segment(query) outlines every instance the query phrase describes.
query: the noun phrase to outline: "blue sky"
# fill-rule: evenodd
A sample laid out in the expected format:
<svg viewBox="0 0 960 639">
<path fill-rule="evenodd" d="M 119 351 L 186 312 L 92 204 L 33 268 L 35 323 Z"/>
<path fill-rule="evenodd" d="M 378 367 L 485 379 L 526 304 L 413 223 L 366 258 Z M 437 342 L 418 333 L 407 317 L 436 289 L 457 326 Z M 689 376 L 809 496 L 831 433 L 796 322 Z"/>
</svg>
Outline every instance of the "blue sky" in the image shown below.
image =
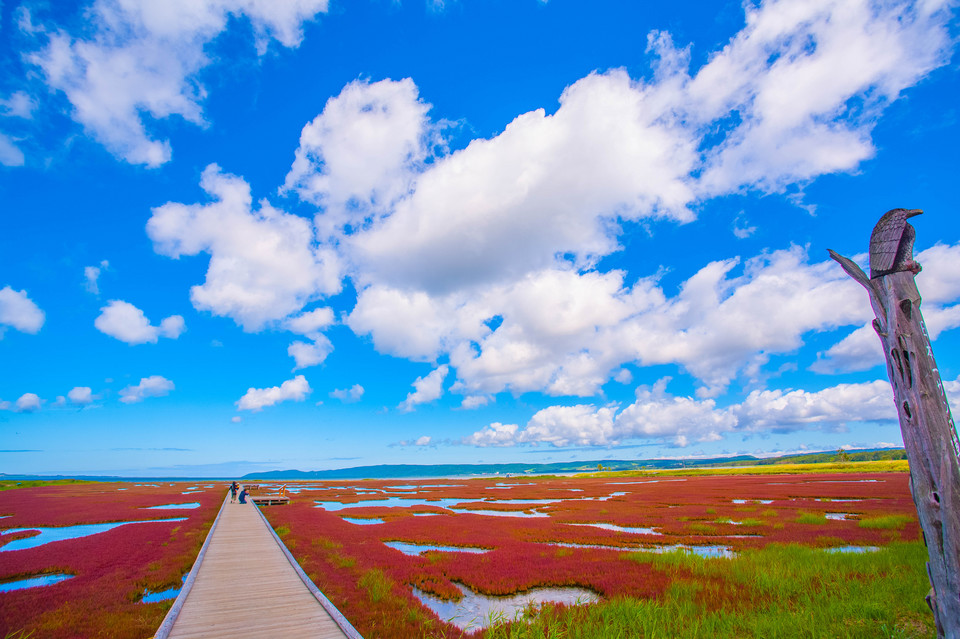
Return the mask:
<svg viewBox="0 0 960 639">
<path fill-rule="evenodd" d="M 958 136 L 957 22 L 953 3 L 807 0 L 654 3 L 514 0 L 269 2 L 96 0 L 64 9 L 59 3 L 2 1 L 0 24 L 0 472 L 226 475 L 275 468 L 322 469 L 381 463 L 529 462 L 757 454 L 902 444 L 866 294 L 827 257 L 827 247 L 863 261 L 871 228 L 894 206 L 926 210 L 915 221 L 923 309 L 949 398 L 960 398 L 960 230 L 956 183 Z"/>
</svg>

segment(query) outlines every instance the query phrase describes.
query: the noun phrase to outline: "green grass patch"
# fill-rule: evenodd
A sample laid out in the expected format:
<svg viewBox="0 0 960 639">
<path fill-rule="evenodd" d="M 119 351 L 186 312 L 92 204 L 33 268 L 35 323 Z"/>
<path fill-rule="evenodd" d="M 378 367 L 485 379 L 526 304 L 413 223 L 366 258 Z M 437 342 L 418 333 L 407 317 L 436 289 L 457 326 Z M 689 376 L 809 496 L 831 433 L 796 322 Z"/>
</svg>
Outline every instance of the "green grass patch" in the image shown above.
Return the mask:
<svg viewBox="0 0 960 639">
<path fill-rule="evenodd" d="M 290 533 L 290 528 L 284 525 L 280 525 L 274 529 L 277 536 L 282 538 Z"/>
<path fill-rule="evenodd" d="M 359 586 L 366 591 L 371 602 L 376 603 L 380 601 L 389 595 L 392 589 L 392 582 L 381 569 L 372 569 L 365 572 L 361 577 L 359 581 Z"/>
<path fill-rule="evenodd" d="M 0 480 L 0 491 L 12 490 L 16 489 L 43 486 L 51 486 L 96 483 L 90 480 L 60 479 L 62 480 Z"/>
<path fill-rule="evenodd" d="M 664 639 L 802 637 L 817 639 L 929 638 L 935 634 L 932 617 L 923 599 L 929 587 L 924 567 L 927 555 L 922 542 L 892 544 L 875 553 L 835 554 L 797 545 L 772 545 L 760 550 L 748 550 L 731 559 L 707 559 L 681 552 L 656 555 L 649 553 L 626 553 L 626 560 L 648 563 L 675 576 L 672 585 L 657 599 L 615 598 L 591 606 L 559 609 L 547 606 L 528 623 L 510 623 L 489 629 L 484 636 L 490 639 L 585 639 L 598 637 Z"/>
<path fill-rule="evenodd" d="M 888 515 L 882 516 L 865 518 L 858 520 L 858 526 L 862 528 L 871 529 L 897 529 L 902 527 L 908 523 L 916 519 L 906 515 Z"/>
<path fill-rule="evenodd" d="M 800 512 L 795 521 L 802 524 L 809 524 L 813 525 L 820 524 L 825 524 L 827 520 L 824 513 Z"/>
<path fill-rule="evenodd" d="M 907 459 L 896 460 L 859 461 L 824 463 L 788 463 L 734 467 L 715 467 L 645 470 L 593 473 L 589 475 L 603 477 L 685 476 L 746 475 L 808 474 L 815 473 L 862 473 L 909 472 L 909 465 Z"/>
</svg>

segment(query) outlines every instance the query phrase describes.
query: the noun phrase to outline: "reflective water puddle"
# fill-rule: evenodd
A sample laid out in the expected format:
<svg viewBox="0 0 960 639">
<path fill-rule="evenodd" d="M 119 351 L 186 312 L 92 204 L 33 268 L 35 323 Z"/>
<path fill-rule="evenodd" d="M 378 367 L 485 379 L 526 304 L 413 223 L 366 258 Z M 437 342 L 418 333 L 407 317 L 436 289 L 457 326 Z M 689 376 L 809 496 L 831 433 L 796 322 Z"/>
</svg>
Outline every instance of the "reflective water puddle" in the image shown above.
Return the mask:
<svg viewBox="0 0 960 639">
<path fill-rule="evenodd" d="M 838 547 L 833 547 L 824 549 L 825 552 L 836 553 L 860 553 L 875 552 L 879 550 L 879 547 L 873 546 L 842 546 Z"/>
<path fill-rule="evenodd" d="M 191 503 L 170 504 L 141 508 L 144 509 L 168 510 L 173 509 L 195 509 L 200 507 L 200 502 L 189 502 Z"/>
<path fill-rule="evenodd" d="M 571 526 L 585 526 L 594 527 L 607 530 L 636 534 L 659 535 L 663 534 L 651 527 L 627 527 L 604 523 L 570 523 Z"/>
<path fill-rule="evenodd" d="M 545 518 L 550 516 L 548 514 L 535 511 L 528 512 L 522 511 L 481 510 L 481 509 L 472 510 L 462 509 L 457 509 L 453 511 L 457 514 L 471 514 L 485 516 L 514 517 L 527 518 Z"/>
<path fill-rule="evenodd" d="M 345 503 L 338 501 L 316 501 L 317 506 L 328 511 L 337 511 L 352 508 L 377 507 L 415 507 L 432 506 L 447 509 L 454 505 L 466 502 L 470 500 L 448 498 L 432 500 L 400 497 L 391 497 L 384 499 L 374 499 L 351 503 Z"/>
<path fill-rule="evenodd" d="M 32 548 L 57 541 L 80 538 L 108 531 L 118 527 L 131 524 L 186 521 L 186 517 L 155 520 L 130 521 L 96 524 L 91 524 L 60 527 L 33 527 L 9 529 L 4 531 L 0 534 L 4 535 L 27 531 L 39 531 L 39 534 L 32 537 L 14 540 L 0 547 L 0 552 Z"/>
<path fill-rule="evenodd" d="M 736 555 L 731 548 L 724 546 L 700 546 L 679 544 L 660 546 L 635 546 L 625 547 L 604 545 L 561 542 L 553 542 L 548 545 L 560 547 L 611 550 L 621 552 L 647 552 L 660 554 L 678 551 L 685 552 L 708 558 L 731 558 Z"/>
<path fill-rule="evenodd" d="M 383 524 L 385 520 L 377 518 L 362 518 L 342 517 L 343 520 L 349 523 L 361 525 Z"/>
<path fill-rule="evenodd" d="M 48 574 L 10 582 L 0 583 L 0 592 L 6 592 L 49 585 L 64 581 L 73 577 L 73 575 L 61 574 Z"/>
<path fill-rule="evenodd" d="M 826 519 L 831 520 L 836 520 L 843 521 L 848 520 L 856 514 L 852 513 L 844 513 L 840 512 L 832 513 L 829 512 L 825 514 Z"/>
<path fill-rule="evenodd" d="M 560 588 L 539 588 L 505 597 L 493 597 L 479 594 L 460 584 L 453 583 L 463 594 L 463 598 L 459 602 L 446 601 L 413 587 L 413 594 L 426 606 L 432 610 L 443 620 L 465 630 L 485 628 L 501 620 L 510 621 L 521 615 L 526 608 L 548 602 L 569 605 L 584 605 L 598 602 L 599 598 L 595 593 L 587 589 L 570 587 Z"/>
<path fill-rule="evenodd" d="M 755 499 L 751 500 L 743 499 L 733 499 L 731 503 L 738 504 L 746 504 L 750 503 L 765 504 L 771 504 L 775 500 L 769 500 Z"/>
<path fill-rule="evenodd" d="M 161 592 L 153 593 L 146 591 L 141 601 L 143 603 L 153 603 L 176 598 L 182 589 L 182 587 L 176 587 Z M 187 575 L 183 575 L 181 582 L 185 583 Z"/>
<path fill-rule="evenodd" d="M 476 554 L 488 553 L 490 549 L 471 547 L 464 547 L 416 544 L 394 541 L 384 542 L 385 545 L 411 556 L 417 556 L 429 551 L 450 552 L 458 552 Z"/>
</svg>

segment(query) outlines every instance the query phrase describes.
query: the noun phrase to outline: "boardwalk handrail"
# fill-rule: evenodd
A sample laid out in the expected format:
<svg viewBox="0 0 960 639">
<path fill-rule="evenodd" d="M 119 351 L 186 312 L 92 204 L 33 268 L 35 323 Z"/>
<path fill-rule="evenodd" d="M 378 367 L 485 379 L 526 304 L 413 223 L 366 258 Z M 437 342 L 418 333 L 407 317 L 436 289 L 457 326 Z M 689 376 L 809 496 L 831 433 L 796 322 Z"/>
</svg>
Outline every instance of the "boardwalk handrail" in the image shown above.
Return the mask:
<svg viewBox="0 0 960 639">
<path fill-rule="evenodd" d="M 154 636 L 153 639 L 167 639 L 194 583 L 207 550 L 227 502 L 226 494 L 223 503 L 209 531 L 198 555 L 177 597 Z"/>
<path fill-rule="evenodd" d="M 319 589 L 307 575 L 274 530 L 256 504 L 252 504 L 268 530 L 288 561 L 303 583 L 315 598 L 349 639 L 364 639 L 361 635 L 335 606 Z M 154 639 L 161 639 L 159 635 Z"/>
</svg>

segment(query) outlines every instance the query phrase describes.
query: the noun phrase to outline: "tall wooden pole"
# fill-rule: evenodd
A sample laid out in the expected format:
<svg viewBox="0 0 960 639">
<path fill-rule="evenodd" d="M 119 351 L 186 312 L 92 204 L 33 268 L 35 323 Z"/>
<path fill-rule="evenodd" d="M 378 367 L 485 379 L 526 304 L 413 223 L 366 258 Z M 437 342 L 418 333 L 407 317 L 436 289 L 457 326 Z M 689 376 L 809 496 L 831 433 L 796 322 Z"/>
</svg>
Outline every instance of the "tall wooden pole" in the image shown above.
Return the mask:
<svg viewBox="0 0 960 639">
<path fill-rule="evenodd" d="M 926 601 L 934 615 L 939 638 L 960 639 L 960 445 L 920 309 L 921 299 L 914 278 L 920 267 L 912 258 L 913 229 L 908 223 L 902 237 L 890 244 L 890 228 L 880 228 L 902 209 L 896 209 L 881 218 L 871 238 L 871 278 L 854 262 L 828 249 L 830 256 L 839 263 L 850 276 L 866 288 L 876 317 L 873 324 L 883 346 L 911 474 L 910 486 L 928 550 L 927 570 L 932 587 Z M 884 260 L 882 242 L 887 242 L 896 253 L 887 255 L 883 269 L 874 266 Z M 907 217 L 921 213 L 917 211 L 905 211 Z"/>
</svg>

